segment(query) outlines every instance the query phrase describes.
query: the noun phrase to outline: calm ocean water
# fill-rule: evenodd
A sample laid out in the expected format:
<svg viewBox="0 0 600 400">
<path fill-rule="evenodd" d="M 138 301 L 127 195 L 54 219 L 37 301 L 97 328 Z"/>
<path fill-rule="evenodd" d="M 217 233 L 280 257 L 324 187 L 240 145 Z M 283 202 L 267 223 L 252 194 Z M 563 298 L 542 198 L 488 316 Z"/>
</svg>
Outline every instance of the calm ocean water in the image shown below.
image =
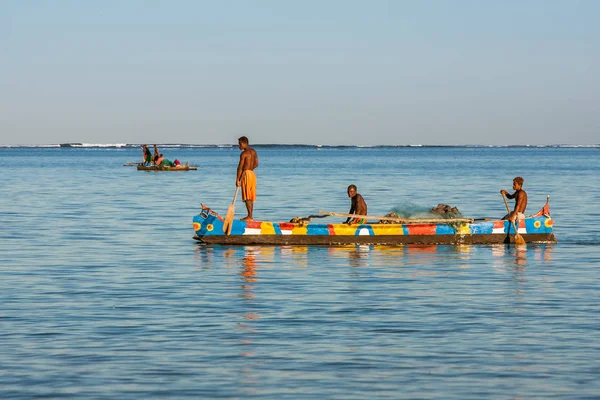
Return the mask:
<svg viewBox="0 0 600 400">
<path fill-rule="evenodd" d="M 235 190 L 235 170 L 239 156 L 237 148 L 161 148 L 165 156 L 199 166 L 198 171 L 171 173 L 141 172 L 122 164 L 141 159 L 140 149 L 130 148 L 0 148 L 1 194 L 0 211 L 0 398 L 173 399 L 222 398 L 299 399 L 600 399 L 600 271 L 600 148 L 549 147 L 481 148 L 464 147 L 364 148 L 259 147 L 258 192 L 254 218 L 279 221 L 314 214 L 319 210 L 348 212 L 347 185 L 354 183 L 365 198 L 371 215 L 383 215 L 392 209 L 420 211 L 443 203 L 455 206 L 467 217 L 500 217 L 507 212 L 499 189 L 511 190 L 513 176 L 523 175 L 529 198 L 528 214 L 539 210 L 549 194 L 558 245 L 496 246 L 207 247 L 194 242 L 191 221 L 203 203 L 225 214 Z M 236 216 L 244 216 L 244 206 L 238 199 Z"/>
</svg>

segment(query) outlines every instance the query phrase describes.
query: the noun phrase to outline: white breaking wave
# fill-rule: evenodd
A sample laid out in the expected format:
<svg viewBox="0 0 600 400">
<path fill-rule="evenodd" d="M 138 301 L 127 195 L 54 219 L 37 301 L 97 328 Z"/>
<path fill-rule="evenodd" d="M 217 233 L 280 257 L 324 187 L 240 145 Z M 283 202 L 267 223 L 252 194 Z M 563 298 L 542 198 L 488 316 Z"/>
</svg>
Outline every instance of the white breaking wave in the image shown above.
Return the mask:
<svg viewBox="0 0 600 400">
<path fill-rule="evenodd" d="M 127 147 L 127 144 L 123 143 L 109 144 L 105 144 L 85 143 L 70 143 L 68 144 L 72 147 L 93 147 L 98 148 L 115 147 L 119 148 L 120 147 Z"/>
</svg>

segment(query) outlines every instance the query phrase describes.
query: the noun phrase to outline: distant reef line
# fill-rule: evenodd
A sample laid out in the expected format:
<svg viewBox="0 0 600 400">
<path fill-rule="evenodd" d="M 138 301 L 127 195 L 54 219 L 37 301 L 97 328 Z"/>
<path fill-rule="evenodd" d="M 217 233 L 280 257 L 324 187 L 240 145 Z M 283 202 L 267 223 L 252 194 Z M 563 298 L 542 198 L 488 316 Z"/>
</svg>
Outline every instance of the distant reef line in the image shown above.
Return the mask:
<svg viewBox="0 0 600 400">
<path fill-rule="evenodd" d="M 334 149 L 375 149 L 379 148 L 383 149 L 404 148 L 600 148 L 600 144 L 559 144 L 537 145 L 423 145 L 419 144 L 397 145 L 331 145 L 309 144 L 273 144 L 253 143 L 251 147 L 262 148 L 293 148 Z M 128 148 L 139 148 L 145 143 L 124 143 L 102 144 L 75 142 L 68 143 L 48 144 L 11 145 L 0 144 L 0 148 L 62 148 L 66 149 L 77 148 L 130 149 Z M 176 143 L 156 143 L 156 145 L 160 148 L 203 148 L 226 149 L 238 149 L 237 144 L 198 144 Z M 155 143 L 149 143 L 148 146 L 154 145 Z"/>
</svg>

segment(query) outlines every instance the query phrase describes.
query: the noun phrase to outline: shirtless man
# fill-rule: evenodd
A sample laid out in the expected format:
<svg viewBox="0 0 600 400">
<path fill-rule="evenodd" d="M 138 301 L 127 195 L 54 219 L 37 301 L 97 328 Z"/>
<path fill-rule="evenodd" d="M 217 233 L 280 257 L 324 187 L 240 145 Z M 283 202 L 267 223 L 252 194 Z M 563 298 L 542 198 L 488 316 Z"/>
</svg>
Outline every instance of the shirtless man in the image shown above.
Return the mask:
<svg viewBox="0 0 600 400">
<path fill-rule="evenodd" d="M 161 157 L 161 153 L 160 155 L 158 148 L 155 143 L 153 146 L 154 147 L 153 162 L 155 164 L 157 164 L 157 160 Z"/>
<path fill-rule="evenodd" d="M 249 147 L 248 138 L 243 136 L 238 139 L 238 143 L 239 149 L 243 151 L 240 155 L 240 160 L 237 169 L 236 182 L 236 186 L 241 186 L 242 195 L 242 199 L 245 203 L 248 215 L 240 220 L 253 220 L 253 204 L 256 199 L 256 178 L 254 170 L 258 165 L 258 157 L 256 152 L 253 148 Z"/>
<path fill-rule="evenodd" d="M 507 197 L 507 198 L 512 199 L 516 198 L 515 206 L 513 211 L 508 214 L 509 215 L 503 219 L 509 218 L 508 219 L 516 223 L 519 221 L 524 219 L 524 213 L 526 209 L 527 203 L 527 194 L 522 188 L 524 180 L 522 177 L 518 176 L 513 179 L 513 188 L 515 191 L 512 195 L 503 189 L 499 192 Z"/>
<path fill-rule="evenodd" d="M 367 207 L 366 203 L 364 199 L 361 195 L 357 193 L 357 187 L 353 184 L 348 187 L 347 192 L 349 197 L 351 198 L 351 206 L 349 214 L 367 215 Z M 351 224 L 362 224 L 366 222 L 364 218 L 353 218 L 349 217 L 344 223 Z"/>
<path fill-rule="evenodd" d="M 165 158 L 164 157 L 162 153 L 161 153 L 156 161 L 156 166 L 165 167 L 172 167 L 173 165 L 173 163 L 169 160 Z"/>
</svg>

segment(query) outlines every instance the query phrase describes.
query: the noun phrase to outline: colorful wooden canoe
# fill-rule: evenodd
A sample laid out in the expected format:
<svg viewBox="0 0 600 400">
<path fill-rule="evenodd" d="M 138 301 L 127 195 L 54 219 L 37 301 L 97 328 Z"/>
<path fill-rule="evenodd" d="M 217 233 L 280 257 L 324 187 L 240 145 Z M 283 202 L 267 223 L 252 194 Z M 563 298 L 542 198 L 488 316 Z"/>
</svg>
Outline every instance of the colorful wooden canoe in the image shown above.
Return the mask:
<svg viewBox="0 0 600 400">
<path fill-rule="evenodd" d="M 138 165 L 136 170 L 145 171 L 184 171 L 197 170 L 197 166 L 182 165 L 175 167 L 176 166 L 171 167 L 149 166 Z"/>
<path fill-rule="evenodd" d="M 193 218 L 194 239 L 207 244 L 240 245 L 324 245 L 369 244 L 394 245 L 401 244 L 481 244 L 514 243 L 514 227 L 506 220 L 480 219 L 460 219 L 418 220 L 388 218 L 387 223 L 378 222 L 352 225 L 340 223 L 314 223 L 309 221 L 289 222 L 249 221 L 233 220 L 230 236 L 223 232 L 224 218 L 203 204 L 201 212 Z M 537 213 L 526 218 L 519 223 L 518 232 L 526 243 L 556 243 L 553 231 L 553 221 L 550 216 L 548 200 L 545 206 Z"/>
</svg>

